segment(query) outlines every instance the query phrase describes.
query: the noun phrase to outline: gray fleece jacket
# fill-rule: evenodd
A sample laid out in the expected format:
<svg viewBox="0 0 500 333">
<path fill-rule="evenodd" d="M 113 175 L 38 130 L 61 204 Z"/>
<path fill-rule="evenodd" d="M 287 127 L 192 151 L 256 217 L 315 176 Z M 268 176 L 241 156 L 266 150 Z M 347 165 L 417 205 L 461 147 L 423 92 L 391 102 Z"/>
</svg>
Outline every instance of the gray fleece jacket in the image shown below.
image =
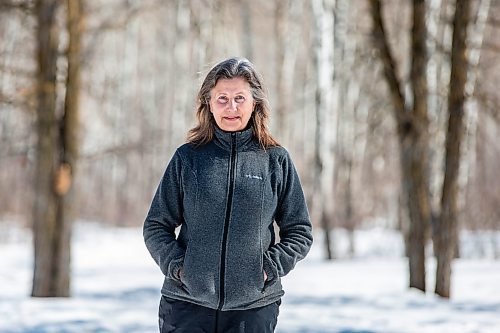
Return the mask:
<svg viewBox="0 0 500 333">
<path fill-rule="evenodd" d="M 299 178 L 288 152 L 282 146 L 262 150 L 250 129 L 240 132 L 225 132 L 217 128 L 213 140 L 208 144 L 198 147 L 191 144 L 185 144 L 177 149 L 168 166 L 158 187 L 144 224 L 143 233 L 147 248 L 165 276 L 162 294 L 168 297 L 219 310 L 240 310 L 264 306 L 276 301 L 284 294 L 280 279 L 293 269 L 296 263 L 306 256 L 312 243 L 311 224 Z M 273 220 L 278 224 L 280 238 L 278 243 L 274 235 Z M 177 237 L 174 231 L 180 225 L 180 231 Z M 267 272 L 268 280 L 264 281 L 263 271 Z"/>
</svg>

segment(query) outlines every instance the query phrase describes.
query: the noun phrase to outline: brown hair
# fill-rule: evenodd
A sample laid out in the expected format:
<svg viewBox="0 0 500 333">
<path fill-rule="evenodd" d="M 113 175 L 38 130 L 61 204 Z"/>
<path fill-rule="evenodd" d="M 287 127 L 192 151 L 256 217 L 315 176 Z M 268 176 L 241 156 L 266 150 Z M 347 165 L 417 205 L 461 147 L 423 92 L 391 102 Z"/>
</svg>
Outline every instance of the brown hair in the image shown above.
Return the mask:
<svg viewBox="0 0 500 333">
<path fill-rule="evenodd" d="M 268 100 L 262 84 L 262 79 L 255 69 L 253 64 L 245 58 L 240 58 L 233 57 L 224 60 L 215 65 L 206 76 L 198 93 L 197 100 L 197 115 L 198 125 L 188 131 L 188 141 L 197 145 L 202 145 L 208 143 L 213 139 L 214 131 L 216 124 L 210 109 L 209 103 L 211 90 L 216 86 L 218 79 L 230 79 L 240 77 L 246 80 L 250 86 L 255 105 L 252 115 L 249 122 L 253 129 L 254 134 L 260 144 L 264 149 L 275 146 L 279 146 L 279 143 L 272 137 L 268 128 L 270 109 Z"/>
</svg>

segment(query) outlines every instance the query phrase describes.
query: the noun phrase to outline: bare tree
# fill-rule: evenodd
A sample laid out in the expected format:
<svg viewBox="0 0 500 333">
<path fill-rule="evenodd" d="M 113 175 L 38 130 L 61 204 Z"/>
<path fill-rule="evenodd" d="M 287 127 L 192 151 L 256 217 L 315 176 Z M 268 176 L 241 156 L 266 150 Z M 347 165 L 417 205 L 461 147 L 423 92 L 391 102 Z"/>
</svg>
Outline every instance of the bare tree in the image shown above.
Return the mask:
<svg viewBox="0 0 500 333">
<path fill-rule="evenodd" d="M 470 0 L 457 0 L 453 25 L 453 37 L 451 61 L 450 92 L 448 102 L 448 110 L 449 116 L 446 140 L 445 170 L 441 202 L 441 211 L 434 238 L 437 261 L 436 282 L 435 293 L 442 297 L 449 298 L 451 282 L 451 264 L 457 240 L 457 227 L 458 213 L 457 209 L 458 181 L 461 156 L 460 152 L 463 139 L 464 125 L 464 111 L 468 64 L 466 53 L 467 30 L 469 25 L 470 15 Z"/>
<path fill-rule="evenodd" d="M 69 276 L 65 274 L 69 265 L 66 257 L 61 256 L 63 237 L 59 218 L 59 195 L 56 188 L 56 180 L 63 179 L 62 175 L 68 174 L 60 168 L 59 153 L 59 124 L 56 113 L 56 87 L 57 59 L 59 40 L 59 30 L 55 19 L 58 6 L 58 0 L 51 0 L 47 1 L 37 1 L 36 12 L 38 23 L 37 35 L 38 47 L 37 51 L 38 59 L 38 76 L 37 143 L 37 153 L 35 177 L 34 224 L 34 270 L 32 296 L 69 296 Z"/>
<path fill-rule="evenodd" d="M 428 134 L 427 101 L 426 67 L 427 55 L 426 49 L 425 8 L 425 0 L 413 0 L 413 9 L 412 48 L 411 54 L 412 62 L 410 78 L 413 92 L 412 104 L 406 99 L 402 89 L 403 85 L 397 75 L 396 62 L 390 49 L 382 14 L 382 6 L 380 0 L 370 0 L 371 10 L 373 21 L 373 35 L 375 44 L 379 51 L 384 68 L 384 75 L 389 86 L 393 107 L 393 114 L 397 124 L 397 130 L 400 146 L 400 160 L 402 175 L 402 186 L 404 205 L 407 209 L 410 221 L 408 246 L 409 252 L 410 287 L 425 291 L 425 244 L 427 229 L 430 223 L 430 208 L 428 174 Z"/>
<path fill-rule="evenodd" d="M 70 273 L 71 209 L 72 203 L 71 186 L 76 166 L 78 151 L 78 113 L 80 77 L 79 73 L 81 29 L 81 0 L 67 0 L 67 17 L 69 36 L 69 41 L 67 54 L 68 66 L 64 112 L 61 118 L 56 111 L 56 81 L 59 38 L 59 30 L 55 19 L 59 1 L 38 1 L 36 8 L 38 23 L 38 107 L 37 132 L 38 136 L 35 184 L 34 227 L 34 267 L 32 296 L 39 297 L 70 296 Z"/>
</svg>

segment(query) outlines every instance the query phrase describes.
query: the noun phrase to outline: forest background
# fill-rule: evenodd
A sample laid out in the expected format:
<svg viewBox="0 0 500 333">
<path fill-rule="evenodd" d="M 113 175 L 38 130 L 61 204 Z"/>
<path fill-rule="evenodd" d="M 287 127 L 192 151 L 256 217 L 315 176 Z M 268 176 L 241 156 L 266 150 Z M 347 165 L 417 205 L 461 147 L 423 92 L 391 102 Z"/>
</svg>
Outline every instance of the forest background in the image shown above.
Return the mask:
<svg viewBox="0 0 500 333">
<path fill-rule="evenodd" d="M 437 257 L 442 252 L 445 274 L 451 246 L 454 257 L 461 254 L 456 240 L 459 230 L 490 231 L 500 228 L 500 177 L 495 177 L 500 157 L 499 129 L 500 41 L 500 2 L 493 0 L 368 1 L 364 0 L 261 1 L 230 0 L 196 1 L 98 1 L 72 0 L 24 1 L 0 1 L 0 223 L 20 225 L 34 229 L 35 251 L 34 296 L 69 295 L 69 246 L 73 221 L 93 221 L 112 226 L 141 226 L 160 177 L 176 147 L 185 142 L 187 130 L 195 124 L 195 99 L 201 80 L 214 63 L 231 55 L 249 58 L 263 75 L 272 108 L 271 131 L 292 155 L 300 173 L 316 231 L 329 236 L 337 229 L 353 230 L 376 227 L 400 230 L 405 236 L 410 265 L 410 286 L 426 290 L 421 270 L 432 239 Z M 485 256 L 500 257 L 500 244 L 479 244 Z M 327 257 L 336 258 L 330 237 L 324 237 Z M 438 293 L 449 298 L 449 279 Z M 453 115 L 459 115 L 459 124 L 451 131 Z M 445 179 L 453 179 L 450 191 Z M 464 45 L 454 41 L 462 36 Z M 350 256 L 356 251 L 352 242 Z"/>
</svg>

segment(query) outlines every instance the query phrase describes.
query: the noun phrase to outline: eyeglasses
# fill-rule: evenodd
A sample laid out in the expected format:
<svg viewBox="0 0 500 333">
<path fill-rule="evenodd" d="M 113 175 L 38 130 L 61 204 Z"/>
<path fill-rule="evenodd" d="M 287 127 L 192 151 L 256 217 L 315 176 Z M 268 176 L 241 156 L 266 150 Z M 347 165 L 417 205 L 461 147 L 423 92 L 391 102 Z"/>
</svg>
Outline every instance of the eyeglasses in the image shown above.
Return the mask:
<svg viewBox="0 0 500 333">
<path fill-rule="evenodd" d="M 226 96 L 222 95 L 222 96 L 217 97 L 216 102 L 221 105 L 225 105 L 225 104 L 229 103 L 230 99 Z M 236 104 L 243 104 L 246 100 L 245 96 L 239 95 L 233 98 L 233 99 Z"/>
</svg>

